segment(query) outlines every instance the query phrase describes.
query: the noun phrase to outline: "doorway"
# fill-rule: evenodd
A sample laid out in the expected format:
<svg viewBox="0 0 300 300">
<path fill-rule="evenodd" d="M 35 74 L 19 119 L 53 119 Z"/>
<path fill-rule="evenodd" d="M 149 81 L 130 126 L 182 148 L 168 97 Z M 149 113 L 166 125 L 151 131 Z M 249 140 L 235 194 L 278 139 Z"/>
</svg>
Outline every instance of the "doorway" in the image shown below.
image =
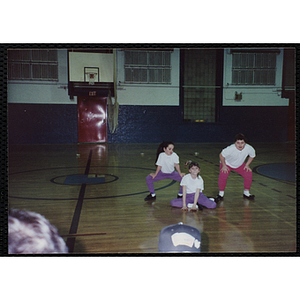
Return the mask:
<svg viewBox="0 0 300 300">
<path fill-rule="evenodd" d="M 221 95 L 223 76 L 223 49 L 183 49 L 181 52 L 181 101 L 183 112 L 183 117 L 184 121 L 195 122 L 202 122 L 213 123 L 218 120 L 219 108 L 221 100 Z"/>
<path fill-rule="evenodd" d="M 107 143 L 107 97 L 84 97 L 78 96 L 77 108 L 78 124 L 78 143 Z"/>
</svg>

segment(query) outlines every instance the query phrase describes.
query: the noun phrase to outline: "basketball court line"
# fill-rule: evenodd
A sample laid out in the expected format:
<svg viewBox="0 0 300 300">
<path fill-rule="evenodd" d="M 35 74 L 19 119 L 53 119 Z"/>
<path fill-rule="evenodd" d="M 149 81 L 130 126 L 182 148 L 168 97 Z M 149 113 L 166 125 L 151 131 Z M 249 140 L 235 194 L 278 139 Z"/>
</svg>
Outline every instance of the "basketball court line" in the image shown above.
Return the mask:
<svg viewBox="0 0 300 300">
<path fill-rule="evenodd" d="M 55 197 L 47 198 L 37 198 L 20 196 L 8 195 L 8 198 L 20 199 L 29 200 L 35 200 L 42 201 L 40 200 L 53 201 L 78 200 L 78 196 L 77 198 L 53 198 Z M 150 191 L 146 190 L 144 191 L 136 192 L 136 193 L 116 195 L 112 196 L 104 196 L 84 198 L 87 200 L 104 199 L 124 197 L 136 195 L 150 193 L 148 192 Z M 31 170 L 8 174 L 11 175 L 34 172 L 39 171 L 43 171 L 59 169 L 70 169 L 79 168 L 77 167 L 54 167 L 56 168 L 51 168 Z M 153 171 L 153 169 L 151 168 L 134 167 L 120 166 L 102 166 L 100 167 L 107 168 L 120 168 L 137 169 Z M 98 175 L 107 175 L 112 176 L 115 178 L 113 180 L 99 183 L 89 183 L 86 185 L 104 184 L 108 184 L 115 181 L 119 179 L 120 178 L 116 176 L 111 174 L 102 174 L 104 173 Z M 55 177 L 50 180 L 51 183 L 63 186 L 68 186 L 64 184 L 54 181 L 58 178 L 65 177 L 69 175 L 61 175 Z M 172 179 L 170 183 L 166 185 L 156 189 L 157 190 L 161 190 L 169 187 L 176 183 L 177 182 L 173 180 Z M 92 167 L 90 168 L 94 168 L 96 167 Z"/>
<path fill-rule="evenodd" d="M 265 165 L 261 165 L 254 167 L 252 171 L 258 175 L 260 175 L 274 180 L 280 182 L 291 185 L 296 185 L 294 184 L 296 183 L 285 180 L 274 177 L 268 176 L 257 171 L 258 168 Z M 259 185 L 269 188 L 274 191 L 279 192 L 277 193 L 281 193 L 283 192 L 270 187 L 269 186 L 262 183 L 258 182 Z M 212 164 L 210 161 L 201 157 L 198 157 L 199 159 L 209 163 Z M 294 196 L 290 195 L 284 195 L 286 196 L 293 199 L 297 199 Z M 241 175 L 236 173 L 235 175 L 241 176 Z M 253 179 L 252 182 L 253 182 L 257 181 Z M 190 155 L 193 156 L 195 155 Z M 218 166 L 220 165 L 215 165 Z"/>
<path fill-rule="evenodd" d="M 258 202 L 253 202 L 255 206 L 264 211 L 268 213 L 282 222 L 283 222 L 289 225 L 290 227 L 295 228 L 296 228 L 296 226 L 290 222 L 288 221 L 287 221 L 271 211 L 270 209 L 267 209 L 263 207 L 258 204 L 256 203 Z"/>
<path fill-rule="evenodd" d="M 84 199 L 85 191 L 87 184 L 83 183 L 80 190 L 76 206 L 70 228 L 68 236 L 66 243 L 68 247 L 69 251 L 69 253 L 73 253 L 76 239 L 78 226 L 83 203 Z M 91 148 L 89 155 L 84 175 L 88 176 L 90 168 L 92 155 L 93 150 Z M 172 180 L 171 183 L 164 187 L 160 188 L 161 189 L 174 184 L 176 181 Z"/>
<path fill-rule="evenodd" d="M 274 163 L 272 164 L 266 164 L 255 166 L 252 171 L 257 174 L 265 177 L 268 178 L 275 180 L 279 182 L 283 182 L 283 183 L 291 185 L 295 185 L 295 182 L 296 180 L 293 181 L 281 178 L 277 177 L 279 176 L 274 174 L 272 175 L 268 172 L 263 172 L 259 171 L 260 168 L 268 166 L 275 166 L 287 164 L 288 165 L 292 163 L 285 163 L 277 164 L 279 163 Z"/>
<path fill-rule="evenodd" d="M 82 208 L 84 197 L 86 187 L 86 183 L 82 183 L 77 202 L 76 207 L 73 216 L 72 222 L 70 227 L 69 234 L 73 235 L 77 233 L 78 226 Z M 66 242 L 67 245 L 69 250 L 69 253 L 73 253 L 76 237 L 69 237 Z M 89 173 L 90 167 L 92 154 L 93 150 L 91 148 L 89 155 L 85 171 L 84 175 L 88 175 Z"/>
</svg>

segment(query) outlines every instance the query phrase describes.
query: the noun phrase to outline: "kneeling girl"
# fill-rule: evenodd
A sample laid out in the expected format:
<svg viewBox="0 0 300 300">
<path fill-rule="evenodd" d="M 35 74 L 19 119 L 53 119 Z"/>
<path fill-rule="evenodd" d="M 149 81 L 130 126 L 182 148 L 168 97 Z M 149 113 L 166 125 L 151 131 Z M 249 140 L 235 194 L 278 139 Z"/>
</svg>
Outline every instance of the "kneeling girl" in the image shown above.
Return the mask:
<svg viewBox="0 0 300 300">
<path fill-rule="evenodd" d="M 204 183 L 202 177 L 199 175 L 200 171 L 200 165 L 196 162 L 191 162 L 189 165 L 189 174 L 185 175 L 182 179 L 180 184 L 183 189 L 183 197 L 171 200 L 171 206 L 180 208 L 184 211 L 187 211 L 190 206 L 192 211 L 197 210 L 197 203 L 202 206 L 212 209 L 216 208 L 216 203 L 213 198 L 207 198 L 202 192 L 204 188 Z"/>
</svg>

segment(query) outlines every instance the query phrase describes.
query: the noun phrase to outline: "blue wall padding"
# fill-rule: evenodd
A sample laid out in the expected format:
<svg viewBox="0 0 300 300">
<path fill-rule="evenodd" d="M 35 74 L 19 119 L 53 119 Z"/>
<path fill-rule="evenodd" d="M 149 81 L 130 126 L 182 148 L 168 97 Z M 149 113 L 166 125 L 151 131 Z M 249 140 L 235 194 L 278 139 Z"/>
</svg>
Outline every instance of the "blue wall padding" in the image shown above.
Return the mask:
<svg viewBox="0 0 300 300">
<path fill-rule="evenodd" d="M 77 143 L 77 105 L 53 104 L 8 104 L 8 137 L 10 143 L 19 144 L 52 144 Z"/>
<path fill-rule="evenodd" d="M 235 134 L 241 132 L 248 136 L 251 142 L 287 142 L 287 134 L 288 107 L 221 107 L 219 119 L 216 123 L 199 123 L 183 122 L 181 106 L 146 106 L 120 105 L 119 110 L 118 126 L 116 131 L 113 135 L 108 131 L 107 137 L 108 143 L 159 143 L 164 140 L 170 140 L 176 143 L 199 143 L 232 142 Z M 13 144 L 52 144 L 77 143 L 77 105 L 51 104 L 8 104 L 8 132 L 9 142 Z"/>
</svg>

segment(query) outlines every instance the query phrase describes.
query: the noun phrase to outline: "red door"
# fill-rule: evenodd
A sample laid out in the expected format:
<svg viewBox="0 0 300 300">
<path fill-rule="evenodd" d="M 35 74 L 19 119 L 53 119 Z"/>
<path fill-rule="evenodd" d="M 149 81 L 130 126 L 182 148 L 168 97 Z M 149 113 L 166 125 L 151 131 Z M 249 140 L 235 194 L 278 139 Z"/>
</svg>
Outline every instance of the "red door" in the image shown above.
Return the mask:
<svg viewBox="0 0 300 300">
<path fill-rule="evenodd" d="M 103 143 L 107 142 L 107 121 L 106 123 L 107 115 L 107 97 L 78 97 L 77 107 L 78 119 L 78 143 Z"/>
</svg>

